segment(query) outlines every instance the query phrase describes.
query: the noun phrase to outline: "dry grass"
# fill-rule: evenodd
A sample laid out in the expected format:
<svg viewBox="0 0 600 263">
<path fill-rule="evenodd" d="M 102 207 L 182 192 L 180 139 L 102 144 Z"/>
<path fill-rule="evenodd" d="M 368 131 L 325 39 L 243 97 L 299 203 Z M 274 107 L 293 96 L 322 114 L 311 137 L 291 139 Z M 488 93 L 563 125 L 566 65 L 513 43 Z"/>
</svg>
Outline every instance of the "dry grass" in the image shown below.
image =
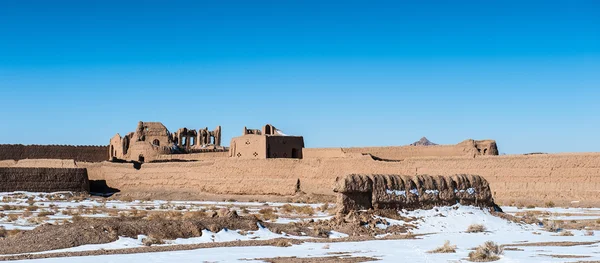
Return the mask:
<svg viewBox="0 0 600 263">
<path fill-rule="evenodd" d="M 279 247 L 288 247 L 292 245 L 287 239 L 276 239 L 273 245 Z"/>
<path fill-rule="evenodd" d="M 0 227 L 0 238 L 6 237 L 7 236 L 7 232 L 5 228 L 1 226 Z"/>
<path fill-rule="evenodd" d="M 544 225 L 544 230 L 545 230 L 549 232 L 558 232 L 561 228 L 562 222 L 558 220 L 554 221 L 547 221 Z"/>
<path fill-rule="evenodd" d="M 469 260 L 473 262 L 487 262 L 499 260 L 501 255 L 504 254 L 503 247 L 499 245 L 492 241 L 488 241 L 478 247 L 473 251 L 469 253 Z"/>
<path fill-rule="evenodd" d="M 9 222 L 13 222 L 17 220 L 18 220 L 19 216 L 16 214 L 9 214 L 7 217 L 7 221 Z"/>
<path fill-rule="evenodd" d="M 466 233 L 476 233 L 485 232 L 487 230 L 485 226 L 481 224 L 472 224 L 467 228 Z"/>
<path fill-rule="evenodd" d="M 142 239 L 142 243 L 146 246 L 148 246 L 160 244 L 164 244 L 164 240 L 163 242 L 160 238 L 158 238 L 151 236 L 145 237 L 147 238 Z"/>
<path fill-rule="evenodd" d="M 594 236 L 594 231 L 590 230 L 588 230 L 585 232 L 585 236 Z"/>
<path fill-rule="evenodd" d="M 574 234 L 572 232 L 567 230 L 562 230 L 564 231 L 561 231 L 559 235 L 562 236 L 574 236 Z"/>
<path fill-rule="evenodd" d="M 277 219 L 278 217 L 275 210 L 271 208 L 264 208 L 259 210 L 259 214 L 261 215 L 261 219 L 264 221 L 268 221 Z"/>
<path fill-rule="evenodd" d="M 427 252 L 430 253 L 456 253 L 456 245 L 452 245 L 451 246 L 450 241 L 446 240 L 444 244 L 444 245 L 441 246 L 433 250 Z"/>
<path fill-rule="evenodd" d="M 282 212 L 288 214 L 292 213 L 303 214 L 311 216 L 315 214 L 315 210 L 310 206 L 295 206 L 288 204 L 286 204 L 281 207 Z M 325 203 L 321 208 L 322 211 L 326 211 L 329 207 L 329 204 Z"/>
<path fill-rule="evenodd" d="M 555 207 L 555 203 L 553 201 L 549 201 L 545 203 L 545 205 L 547 208 L 551 208 Z"/>
<path fill-rule="evenodd" d="M 44 217 L 52 215 L 55 215 L 55 212 L 49 211 L 42 211 L 38 213 L 39 218 L 40 217 Z"/>
</svg>

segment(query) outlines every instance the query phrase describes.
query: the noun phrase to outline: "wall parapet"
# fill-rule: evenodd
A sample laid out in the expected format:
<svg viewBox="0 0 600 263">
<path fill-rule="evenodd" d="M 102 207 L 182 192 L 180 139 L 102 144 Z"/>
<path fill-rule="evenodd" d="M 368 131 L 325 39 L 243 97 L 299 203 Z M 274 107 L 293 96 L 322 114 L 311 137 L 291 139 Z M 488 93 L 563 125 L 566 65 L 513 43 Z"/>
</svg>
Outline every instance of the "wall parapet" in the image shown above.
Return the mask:
<svg viewBox="0 0 600 263">
<path fill-rule="evenodd" d="M 33 145 L 11 144 L 0 144 L 0 160 L 12 160 L 35 159 L 72 159 L 76 161 L 91 162 L 101 162 L 108 159 L 108 146 L 76 145 Z"/>
</svg>

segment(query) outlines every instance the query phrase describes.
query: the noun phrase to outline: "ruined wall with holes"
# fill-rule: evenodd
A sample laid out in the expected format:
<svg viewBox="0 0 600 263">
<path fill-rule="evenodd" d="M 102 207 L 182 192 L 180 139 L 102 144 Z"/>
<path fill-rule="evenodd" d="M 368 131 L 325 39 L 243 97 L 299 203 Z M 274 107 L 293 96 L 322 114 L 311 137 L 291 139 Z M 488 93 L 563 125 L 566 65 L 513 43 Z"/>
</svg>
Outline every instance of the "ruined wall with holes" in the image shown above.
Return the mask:
<svg viewBox="0 0 600 263">
<path fill-rule="evenodd" d="M 33 168 L 29 167 L 25 168 L 9 167 L 11 168 L 2 167 L 0 170 L 0 192 L 24 191 L 37 192 L 56 192 L 61 191 L 84 192 L 89 191 L 89 183 L 86 169 L 82 168 Z"/>
<path fill-rule="evenodd" d="M 82 146 L 60 145 L 25 145 L 17 144 L 11 145 L 5 144 L 0 146 L 0 160 L 11 160 L 34 159 L 72 159 L 77 161 L 94 162 L 100 162 L 108 160 L 109 152 L 108 146 Z"/>
<path fill-rule="evenodd" d="M 377 174 L 352 174 L 336 178 L 334 192 L 338 193 L 338 210 L 343 213 L 355 210 L 380 209 L 423 209 L 438 206 L 453 205 L 459 203 L 463 205 L 473 205 L 483 207 L 491 207 L 495 205 L 488 182 L 482 177 L 477 175 L 451 175 L 441 176 L 419 175 L 414 176 Z"/>
</svg>

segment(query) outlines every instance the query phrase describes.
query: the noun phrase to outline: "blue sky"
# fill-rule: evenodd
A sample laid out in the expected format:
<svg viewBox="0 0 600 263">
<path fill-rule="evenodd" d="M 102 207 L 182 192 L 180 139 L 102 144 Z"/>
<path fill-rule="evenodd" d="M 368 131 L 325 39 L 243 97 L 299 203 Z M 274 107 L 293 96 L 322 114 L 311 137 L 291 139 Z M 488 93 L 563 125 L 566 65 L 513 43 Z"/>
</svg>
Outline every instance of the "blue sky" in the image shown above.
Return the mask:
<svg viewBox="0 0 600 263">
<path fill-rule="evenodd" d="M 600 1 L 228 1 L 52 1 L 2 0 L 0 4 L 0 113 L 2 117 L 0 143 L 47 144 L 107 144 L 111 135 L 133 131 L 138 120 L 163 122 L 172 131 L 180 127 L 194 128 L 223 126 L 224 141 L 241 134 L 242 126 L 258 128 L 269 122 L 289 134 L 304 135 L 307 147 L 405 145 L 425 136 L 437 143 L 456 143 L 468 138 L 497 140 L 501 153 L 600 151 Z"/>
</svg>

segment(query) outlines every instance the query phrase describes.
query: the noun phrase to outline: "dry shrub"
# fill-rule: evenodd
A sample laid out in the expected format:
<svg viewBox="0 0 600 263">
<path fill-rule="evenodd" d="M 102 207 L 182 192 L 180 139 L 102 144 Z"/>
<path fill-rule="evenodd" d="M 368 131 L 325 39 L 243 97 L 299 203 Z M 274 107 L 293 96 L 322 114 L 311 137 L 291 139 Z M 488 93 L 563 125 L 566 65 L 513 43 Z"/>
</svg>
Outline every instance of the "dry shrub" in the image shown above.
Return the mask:
<svg viewBox="0 0 600 263">
<path fill-rule="evenodd" d="M 34 205 L 31 205 L 27 207 L 26 210 L 27 211 L 31 211 L 29 212 L 36 211 L 37 211 L 39 207 Z"/>
<path fill-rule="evenodd" d="M 314 210 L 311 206 L 295 206 L 288 204 L 284 204 L 281 208 L 282 211 L 287 214 L 294 212 L 298 214 L 305 214 L 310 216 L 314 215 L 315 211 Z M 322 210 L 324 206 L 325 208 L 324 212 L 328 207 L 328 203 L 326 207 L 325 207 L 325 203 L 321 208 Z"/>
<path fill-rule="evenodd" d="M 186 206 L 180 205 L 178 206 L 177 207 L 176 205 L 175 210 L 185 210 L 186 208 Z"/>
<path fill-rule="evenodd" d="M 55 212 L 49 211 L 42 211 L 38 213 L 39 218 L 40 217 L 44 217 L 52 215 L 55 215 Z"/>
<path fill-rule="evenodd" d="M 487 262 L 499 260 L 500 258 L 499 256 L 503 254 L 503 247 L 497 244 L 492 241 L 488 241 L 476 248 L 476 250 L 469 253 L 469 260 L 475 262 Z"/>
<path fill-rule="evenodd" d="M 22 213 L 22 217 L 28 217 L 32 216 L 33 213 L 30 211 L 27 210 Z"/>
<path fill-rule="evenodd" d="M 329 203 L 324 203 L 320 208 L 322 212 L 326 212 L 329 208 Z"/>
<path fill-rule="evenodd" d="M 149 236 L 147 237 L 142 239 L 142 243 L 146 246 L 148 246 L 160 244 L 164 244 L 164 241 L 159 238 L 153 237 L 154 236 Z"/>
<path fill-rule="evenodd" d="M 5 211 L 16 210 L 16 207 L 8 205 L 9 204 L 6 204 L 2 206 L 2 211 Z"/>
<path fill-rule="evenodd" d="M 203 218 L 207 216 L 207 214 L 205 212 L 201 211 L 194 211 L 192 212 L 186 212 L 183 216 L 184 219 Z"/>
<path fill-rule="evenodd" d="M 13 222 L 19 219 L 17 218 L 20 217 L 16 214 L 9 214 L 7 217 L 7 221 L 9 222 Z"/>
<path fill-rule="evenodd" d="M 295 210 L 293 206 L 289 204 L 285 204 L 279 209 L 283 211 L 282 212 L 287 214 L 291 213 Z"/>
<path fill-rule="evenodd" d="M 544 225 L 544 230 L 545 230 L 549 232 L 557 232 L 560 230 L 562 223 L 562 222 L 558 220 L 556 221 L 547 221 Z"/>
<path fill-rule="evenodd" d="M 133 202 L 134 200 L 135 199 L 131 196 L 127 195 L 125 196 L 121 196 L 119 199 L 124 202 Z"/>
<path fill-rule="evenodd" d="M 5 228 L 1 226 L 0 227 L 0 238 L 6 237 L 7 236 L 7 232 Z"/>
<path fill-rule="evenodd" d="M 585 236 L 594 236 L 594 231 L 592 230 L 588 230 L 585 232 Z"/>
<path fill-rule="evenodd" d="M 276 241 L 275 239 L 274 245 L 278 247 L 288 247 L 292 245 L 288 240 L 284 239 L 277 239 Z"/>
<path fill-rule="evenodd" d="M 562 230 L 564 231 L 561 231 L 559 235 L 562 236 L 574 236 L 574 234 L 572 232 L 567 230 Z"/>
<path fill-rule="evenodd" d="M 328 238 L 331 231 L 331 230 L 322 226 L 316 226 L 313 231 L 315 236 L 323 238 Z"/>
<path fill-rule="evenodd" d="M 81 216 L 76 214 L 77 215 L 73 215 L 71 219 L 72 219 L 73 222 L 76 222 L 80 221 L 85 220 L 85 218 Z"/>
<path fill-rule="evenodd" d="M 301 206 L 303 207 L 299 207 L 296 211 L 300 214 L 305 214 L 310 216 L 314 215 L 315 211 L 314 210 L 311 206 Z"/>
<path fill-rule="evenodd" d="M 33 197 L 29 197 L 27 200 L 27 202 L 29 206 L 33 206 L 35 202 Z"/>
<path fill-rule="evenodd" d="M 325 245 L 321 248 L 324 249 L 330 249 L 330 245 L 328 244 L 326 245 Z"/>
<path fill-rule="evenodd" d="M 45 216 L 35 216 L 37 217 L 32 217 L 27 220 L 29 223 L 36 224 L 41 224 L 48 220 L 49 218 Z"/>
<path fill-rule="evenodd" d="M 262 220 L 265 221 L 274 220 L 278 218 L 278 216 L 279 215 L 275 214 L 275 210 L 271 208 L 264 208 L 259 210 L 259 214 L 261 214 Z"/>
<path fill-rule="evenodd" d="M 476 233 L 485 232 L 487 230 L 485 226 L 481 224 L 471 224 L 466 231 L 468 233 Z"/>
<path fill-rule="evenodd" d="M 456 253 L 456 245 L 452 245 L 451 246 L 450 241 L 446 240 L 443 246 L 442 246 L 430 251 L 427 252 L 429 253 Z"/>
<path fill-rule="evenodd" d="M 549 201 L 545 203 L 545 206 L 548 208 L 552 208 L 556 205 L 555 204 L 553 201 Z"/>
<path fill-rule="evenodd" d="M 532 209 L 536 208 L 536 206 L 534 205 L 530 205 L 532 204 L 526 206 L 528 207 L 525 208 Z"/>
</svg>

